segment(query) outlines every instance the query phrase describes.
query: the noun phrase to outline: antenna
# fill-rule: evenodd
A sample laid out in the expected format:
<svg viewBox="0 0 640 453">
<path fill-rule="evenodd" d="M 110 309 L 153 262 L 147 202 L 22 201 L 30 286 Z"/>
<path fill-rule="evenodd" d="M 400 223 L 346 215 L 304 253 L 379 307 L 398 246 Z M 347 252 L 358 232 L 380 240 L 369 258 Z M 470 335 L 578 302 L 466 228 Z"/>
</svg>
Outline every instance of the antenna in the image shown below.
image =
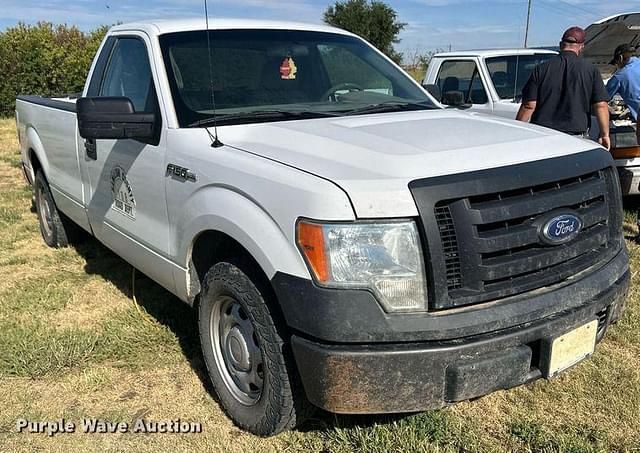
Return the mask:
<svg viewBox="0 0 640 453">
<path fill-rule="evenodd" d="M 517 91 L 519 72 L 519 63 L 520 55 L 516 55 L 516 60 L 515 75 L 514 86 L 513 103 L 517 102 Z"/>
<path fill-rule="evenodd" d="M 532 0 L 528 0 L 528 4 L 527 17 L 525 33 L 524 44 L 524 48 L 528 48 L 528 40 L 530 23 L 531 13 L 532 4 Z"/>
<path fill-rule="evenodd" d="M 532 0 L 528 0 L 527 16 L 526 21 L 525 33 L 524 40 L 524 48 L 528 48 L 528 41 L 530 24 L 532 4 Z M 513 97 L 515 103 L 516 102 L 517 94 L 517 90 L 519 71 L 519 63 L 520 55 L 516 55 L 516 65 L 515 74 L 514 89 L 514 93 Z"/>
<path fill-rule="evenodd" d="M 207 0 L 204 0 L 205 20 L 206 28 L 207 44 L 209 75 L 209 79 L 214 119 L 213 117 L 214 129 L 213 136 L 207 127 L 206 129 L 212 141 L 211 147 L 218 148 L 225 145 L 218 139 L 216 106 L 215 99 L 213 73 L 210 37 L 209 20 Z"/>
</svg>

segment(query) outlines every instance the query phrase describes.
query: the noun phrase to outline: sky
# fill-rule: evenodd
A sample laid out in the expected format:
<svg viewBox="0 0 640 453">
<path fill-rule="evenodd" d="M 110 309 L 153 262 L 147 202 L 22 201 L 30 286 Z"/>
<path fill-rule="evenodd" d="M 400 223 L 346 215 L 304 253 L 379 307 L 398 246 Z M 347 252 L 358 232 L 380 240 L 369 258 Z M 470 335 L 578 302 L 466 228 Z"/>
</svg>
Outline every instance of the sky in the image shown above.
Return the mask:
<svg viewBox="0 0 640 453">
<path fill-rule="evenodd" d="M 501 47 L 519 47 L 523 46 L 528 0 L 384 0 L 398 12 L 399 20 L 407 24 L 400 36 L 401 41 L 396 47 L 406 55 L 444 49 L 458 50 Z M 41 0 L 0 0 L 0 30 L 19 22 L 34 23 L 38 21 L 73 24 L 84 30 L 90 30 L 100 25 L 144 19 L 194 17 L 204 17 L 203 0 Z M 563 30 L 573 25 L 586 26 L 595 21 L 621 12 L 640 11 L 640 0 L 532 0 L 532 10 L 529 46 L 556 46 Z M 316 23 L 322 22 L 322 14 L 333 1 L 325 0 L 209 0 L 209 16 L 302 21 Z"/>
</svg>

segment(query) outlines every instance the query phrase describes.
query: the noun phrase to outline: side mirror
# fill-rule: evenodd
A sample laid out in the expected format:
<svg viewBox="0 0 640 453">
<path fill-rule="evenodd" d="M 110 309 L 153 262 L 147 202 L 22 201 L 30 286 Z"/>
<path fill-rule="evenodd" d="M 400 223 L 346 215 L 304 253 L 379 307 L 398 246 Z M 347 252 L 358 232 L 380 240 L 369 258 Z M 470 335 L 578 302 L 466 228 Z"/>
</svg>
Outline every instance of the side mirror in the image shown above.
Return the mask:
<svg viewBox="0 0 640 453">
<path fill-rule="evenodd" d="M 448 91 L 443 94 L 441 103 L 452 107 L 463 108 L 470 108 L 471 104 L 465 103 L 464 94 L 462 91 Z"/>
<path fill-rule="evenodd" d="M 86 139 L 132 139 L 145 140 L 153 138 L 155 134 L 156 114 L 150 113 L 136 112 L 131 100 L 125 97 L 84 97 L 77 100 L 76 106 L 79 132 L 80 136 Z"/>
<path fill-rule="evenodd" d="M 423 84 L 424 89 L 436 99 L 436 100 L 441 101 L 442 97 L 442 93 L 439 86 L 436 84 Z"/>
</svg>

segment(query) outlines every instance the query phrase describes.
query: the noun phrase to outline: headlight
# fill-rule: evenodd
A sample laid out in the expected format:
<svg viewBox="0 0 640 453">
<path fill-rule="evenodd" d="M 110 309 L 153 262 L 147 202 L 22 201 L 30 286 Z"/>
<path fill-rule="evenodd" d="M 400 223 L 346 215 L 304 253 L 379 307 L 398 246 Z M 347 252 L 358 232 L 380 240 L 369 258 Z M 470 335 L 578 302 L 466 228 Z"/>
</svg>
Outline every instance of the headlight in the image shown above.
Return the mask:
<svg viewBox="0 0 640 453">
<path fill-rule="evenodd" d="M 337 288 L 365 288 L 374 292 L 384 309 L 389 312 L 427 311 L 427 287 L 419 236 L 415 222 L 411 221 L 376 223 L 347 223 L 325 224 L 303 220 L 298 223 L 297 236 L 298 244 L 317 282 L 323 286 Z"/>
</svg>

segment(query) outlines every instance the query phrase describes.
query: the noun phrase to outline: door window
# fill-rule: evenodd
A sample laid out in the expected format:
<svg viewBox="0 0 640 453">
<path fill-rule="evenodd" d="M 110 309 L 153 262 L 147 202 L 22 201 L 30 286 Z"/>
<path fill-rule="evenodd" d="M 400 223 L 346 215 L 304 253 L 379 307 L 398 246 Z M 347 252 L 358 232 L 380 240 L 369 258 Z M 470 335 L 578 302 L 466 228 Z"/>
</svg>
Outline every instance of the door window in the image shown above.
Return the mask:
<svg viewBox="0 0 640 453">
<path fill-rule="evenodd" d="M 114 45 L 104 76 L 99 95 L 106 96 L 126 97 L 131 100 L 137 112 L 155 112 L 157 108 L 157 101 L 152 79 L 152 75 L 147 51 L 144 42 L 137 38 L 119 38 Z"/>
<path fill-rule="evenodd" d="M 476 63 L 469 60 L 461 60 L 457 61 L 445 61 L 441 67 L 436 82 L 443 94 L 448 92 L 455 91 L 462 92 L 466 103 L 479 104 L 486 104 L 488 100 L 485 88 L 480 76 Z"/>
</svg>

